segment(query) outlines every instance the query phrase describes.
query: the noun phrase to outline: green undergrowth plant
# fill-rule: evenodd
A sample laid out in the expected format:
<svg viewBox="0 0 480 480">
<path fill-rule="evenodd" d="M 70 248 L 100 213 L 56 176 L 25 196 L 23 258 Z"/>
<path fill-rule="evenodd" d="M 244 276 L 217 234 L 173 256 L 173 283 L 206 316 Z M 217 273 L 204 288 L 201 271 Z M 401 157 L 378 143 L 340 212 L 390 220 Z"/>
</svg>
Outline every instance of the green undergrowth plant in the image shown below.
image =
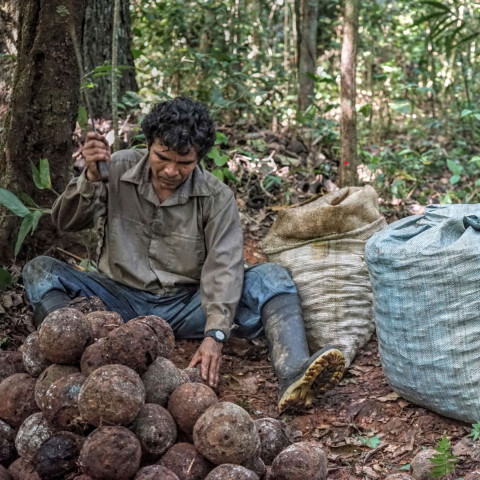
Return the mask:
<svg viewBox="0 0 480 480">
<path fill-rule="evenodd" d="M 46 214 L 51 214 L 51 209 L 40 207 L 30 196 L 23 192 L 18 193 L 18 196 L 4 188 L 0 188 L 0 203 L 8 209 L 15 215 L 23 219 L 22 220 L 17 236 L 14 252 L 16 258 L 26 237 L 29 233 L 33 234 L 37 227 L 41 217 Z M 31 163 L 32 174 L 33 180 L 37 188 L 50 190 L 58 196 L 58 193 L 52 188 L 48 159 L 41 159 L 38 168 L 35 164 Z"/>
<path fill-rule="evenodd" d="M 451 473 L 456 469 L 459 459 L 452 452 L 452 447 L 450 441 L 445 434 L 435 447 L 436 453 L 429 459 L 432 464 L 430 472 L 430 478 L 438 478 Z"/>
<path fill-rule="evenodd" d="M 13 278 L 12 274 L 8 271 L 6 267 L 0 267 L 0 290 L 4 289 L 9 286 L 13 282 Z"/>
</svg>

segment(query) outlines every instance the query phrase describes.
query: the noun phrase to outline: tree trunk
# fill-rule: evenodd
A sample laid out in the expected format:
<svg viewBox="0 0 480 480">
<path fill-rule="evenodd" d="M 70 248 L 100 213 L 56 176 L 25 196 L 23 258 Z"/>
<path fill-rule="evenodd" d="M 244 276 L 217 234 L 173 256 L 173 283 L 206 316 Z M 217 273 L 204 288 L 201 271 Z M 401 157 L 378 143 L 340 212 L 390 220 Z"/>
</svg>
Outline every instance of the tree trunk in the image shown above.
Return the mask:
<svg viewBox="0 0 480 480">
<path fill-rule="evenodd" d="M 63 190 L 69 178 L 72 149 L 72 135 L 78 111 L 79 77 L 68 25 L 73 21 L 77 30 L 81 28 L 85 0 L 20 0 L 17 63 L 9 108 L 6 115 L 2 149 L 0 153 L 0 185 L 14 193 L 25 192 L 34 198 L 40 206 L 48 207 L 54 201 L 51 192 L 38 190 L 34 185 L 30 171 L 30 162 L 37 164 L 42 157 L 49 160 L 53 188 Z M 18 221 L 2 208 L 0 215 L 0 257 L 7 258 L 7 245 L 11 247 Z"/>
<path fill-rule="evenodd" d="M 83 63 L 86 74 L 93 71 L 95 67 L 100 67 L 106 64 L 111 66 L 113 21 L 114 13 L 114 2 L 110 0 L 86 0 L 85 19 L 83 30 Z M 131 44 L 129 0 L 121 0 L 120 11 L 120 22 L 118 36 L 118 64 L 121 69 L 121 76 L 118 80 L 118 93 L 120 101 L 125 91 L 138 91 L 138 86 L 135 77 L 135 72 L 133 56 L 131 50 Z M 111 71 L 105 71 L 102 75 L 96 78 L 88 77 L 95 84 L 95 88 L 88 90 L 91 98 L 92 112 L 95 118 L 106 117 L 111 118 Z"/>
<path fill-rule="evenodd" d="M 3 117 L 6 112 L 10 98 L 11 90 L 15 68 L 15 57 L 17 53 L 16 49 L 18 10 L 18 0 L 0 0 L 0 54 L 5 55 L 0 58 L 0 126 Z"/>
<path fill-rule="evenodd" d="M 358 36 L 359 0 L 345 0 L 345 17 L 342 50 L 341 55 L 341 114 L 340 137 L 340 185 L 344 187 L 358 184 L 357 165 L 357 144 L 356 121 L 356 86 L 355 82 L 356 76 L 356 59 Z"/>
<path fill-rule="evenodd" d="M 297 28 L 298 81 L 298 104 L 299 110 L 303 112 L 313 103 L 315 82 L 312 77 L 315 72 L 317 53 L 317 34 L 318 22 L 319 0 L 295 0 L 295 4 Z"/>
</svg>

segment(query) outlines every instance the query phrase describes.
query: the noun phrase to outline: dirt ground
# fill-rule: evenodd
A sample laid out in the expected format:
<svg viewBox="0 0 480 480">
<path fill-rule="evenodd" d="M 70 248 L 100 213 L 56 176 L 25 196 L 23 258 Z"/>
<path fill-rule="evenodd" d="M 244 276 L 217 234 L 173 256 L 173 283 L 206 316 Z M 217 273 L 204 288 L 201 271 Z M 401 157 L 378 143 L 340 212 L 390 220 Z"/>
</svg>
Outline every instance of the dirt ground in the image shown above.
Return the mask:
<svg viewBox="0 0 480 480">
<path fill-rule="evenodd" d="M 391 473 L 402 472 L 409 473 L 411 459 L 424 448 L 432 447 L 446 434 L 454 447 L 454 453 L 461 459 L 456 472 L 445 478 L 456 479 L 477 468 L 480 463 L 480 443 L 467 438 L 472 426 L 446 418 L 411 404 L 394 393 L 385 380 L 378 355 L 377 341 L 374 335 L 366 346 L 361 350 L 338 386 L 317 399 L 312 409 L 300 412 L 278 412 L 276 407 L 277 395 L 277 385 L 275 375 L 269 362 L 267 345 L 263 339 L 251 341 L 233 339 L 225 346 L 221 381 L 217 392 L 221 400 L 235 402 L 247 410 L 253 418 L 271 417 L 282 419 L 288 425 L 292 440 L 312 440 L 317 442 L 325 449 L 329 462 L 329 480 L 382 479 Z M 31 311 L 21 286 L 14 289 L 0 292 L 0 340 L 2 349 L 13 350 L 19 347 L 27 335 L 34 329 Z M 180 367 L 186 367 L 199 344 L 199 341 L 178 341 L 173 360 Z M 245 243 L 245 256 L 250 265 L 264 260 L 257 247 L 258 236 L 249 235 Z M 372 446 L 364 444 L 371 440 Z"/>
</svg>

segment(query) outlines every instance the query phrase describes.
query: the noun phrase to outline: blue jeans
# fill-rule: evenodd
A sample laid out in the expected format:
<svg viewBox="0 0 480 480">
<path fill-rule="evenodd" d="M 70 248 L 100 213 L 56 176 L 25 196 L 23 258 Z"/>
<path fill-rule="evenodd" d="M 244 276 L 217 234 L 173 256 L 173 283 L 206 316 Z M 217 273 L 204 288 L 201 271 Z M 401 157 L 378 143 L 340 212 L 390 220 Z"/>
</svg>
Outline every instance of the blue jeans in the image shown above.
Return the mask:
<svg viewBox="0 0 480 480">
<path fill-rule="evenodd" d="M 26 264 L 22 273 L 25 289 L 33 309 L 37 306 L 45 295 L 55 291 L 65 293 L 72 299 L 81 296 L 89 297 L 98 296 L 109 310 L 118 312 L 125 322 L 142 315 L 158 315 L 171 325 L 176 338 L 203 338 L 206 317 L 202 308 L 199 288 L 195 285 L 183 285 L 175 293 L 159 295 L 126 286 L 98 273 L 89 273 L 81 272 L 61 261 L 50 257 L 40 256 Z M 297 293 L 296 287 L 286 269 L 278 264 L 264 263 L 251 267 L 245 271 L 243 290 L 236 314 L 231 334 L 238 337 L 250 339 L 263 335 L 263 328 L 261 318 L 261 311 L 264 304 L 277 295 Z"/>
</svg>

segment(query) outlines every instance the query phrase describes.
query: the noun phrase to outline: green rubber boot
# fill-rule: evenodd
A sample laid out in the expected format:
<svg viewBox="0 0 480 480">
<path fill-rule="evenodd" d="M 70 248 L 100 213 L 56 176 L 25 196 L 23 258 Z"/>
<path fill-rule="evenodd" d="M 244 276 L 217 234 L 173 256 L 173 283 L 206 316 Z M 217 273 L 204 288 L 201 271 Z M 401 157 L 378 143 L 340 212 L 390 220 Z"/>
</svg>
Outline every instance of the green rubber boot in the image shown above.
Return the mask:
<svg viewBox="0 0 480 480">
<path fill-rule="evenodd" d="M 262 320 L 270 352 L 270 356 L 279 384 L 279 396 L 278 407 L 279 411 L 289 408 L 307 408 L 312 405 L 314 398 L 312 387 L 315 382 L 315 391 L 323 393 L 334 387 L 341 380 L 345 366 L 345 360 L 341 351 L 333 347 L 326 346 L 310 357 L 303 321 L 299 296 L 295 294 L 281 294 L 268 301 L 262 309 Z"/>
</svg>

